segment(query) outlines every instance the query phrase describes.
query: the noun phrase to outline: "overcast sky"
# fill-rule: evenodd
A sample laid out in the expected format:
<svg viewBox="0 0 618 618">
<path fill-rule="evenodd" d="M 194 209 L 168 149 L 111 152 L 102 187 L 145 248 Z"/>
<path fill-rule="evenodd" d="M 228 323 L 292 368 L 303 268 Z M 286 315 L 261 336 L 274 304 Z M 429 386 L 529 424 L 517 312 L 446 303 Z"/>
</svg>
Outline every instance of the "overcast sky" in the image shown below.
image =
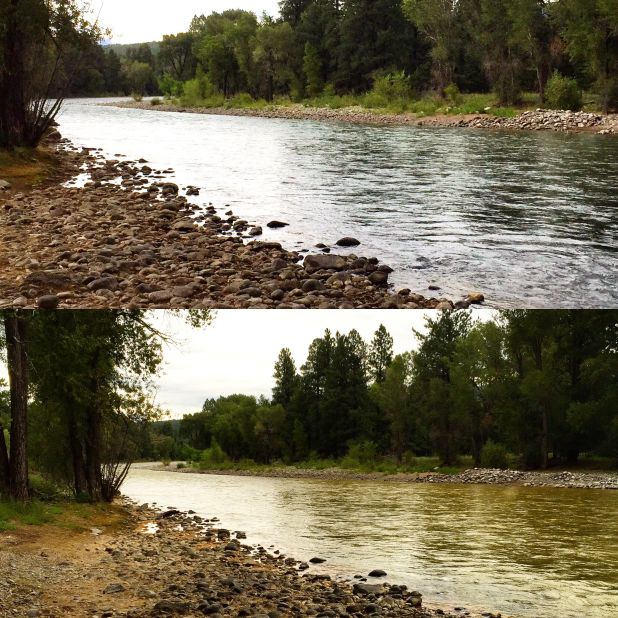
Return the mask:
<svg viewBox="0 0 618 618">
<path fill-rule="evenodd" d="M 154 41 L 160 40 L 164 34 L 175 34 L 187 30 L 194 15 L 208 14 L 229 9 L 243 9 L 255 12 L 258 16 L 265 11 L 271 15 L 278 15 L 278 0 L 175 0 L 171 1 L 167 0 L 90 0 L 93 16 L 99 15 L 101 26 L 112 29 L 112 43 L 130 43 Z"/>
<path fill-rule="evenodd" d="M 197 331 L 186 325 L 183 320 L 166 314 L 159 314 L 156 320 L 158 326 L 166 332 L 173 333 L 178 345 L 166 346 L 164 352 L 165 361 L 161 377 L 158 381 L 158 403 L 176 416 L 199 410 L 206 398 L 240 393 L 258 396 L 263 395 L 270 396 L 273 385 L 273 369 L 280 350 L 288 346 L 299 367 L 305 361 L 309 344 L 316 338 L 323 335 L 325 328 L 346 333 L 355 328 L 368 342 L 382 322 L 394 338 L 396 354 L 414 349 L 413 328 L 422 329 L 424 324 L 424 312 L 410 311 L 271 311 L 232 310 L 218 312 L 211 326 Z"/>
<path fill-rule="evenodd" d="M 200 410 L 206 399 L 235 394 L 272 396 L 273 370 L 280 350 L 286 346 L 290 349 L 298 367 L 304 363 L 309 345 L 316 338 L 322 336 L 326 328 L 345 333 L 355 328 L 368 343 L 380 324 L 384 324 L 394 339 L 394 350 L 396 354 L 415 349 L 417 345 L 412 329 L 423 331 L 426 313 L 421 311 L 322 311 L 228 310 L 216 312 L 212 325 L 201 329 L 193 329 L 175 314 L 161 311 L 149 314 L 150 319 L 157 328 L 173 337 L 174 344 L 164 346 L 164 361 L 160 376 L 156 378 L 157 397 L 156 402 L 175 417 Z M 490 319 L 493 311 L 474 312 L 477 318 Z M 7 379 L 5 366 L 0 362 L 0 377 Z"/>
</svg>

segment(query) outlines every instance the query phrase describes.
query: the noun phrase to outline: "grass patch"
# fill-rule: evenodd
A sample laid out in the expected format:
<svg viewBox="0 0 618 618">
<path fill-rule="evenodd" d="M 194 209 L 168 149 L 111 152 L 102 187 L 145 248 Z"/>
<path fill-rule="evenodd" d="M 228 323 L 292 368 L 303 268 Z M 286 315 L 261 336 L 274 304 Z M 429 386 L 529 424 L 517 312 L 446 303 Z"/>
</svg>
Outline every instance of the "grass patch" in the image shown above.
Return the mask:
<svg viewBox="0 0 618 618">
<path fill-rule="evenodd" d="M 115 505 L 79 503 L 66 500 L 51 502 L 33 500 L 24 504 L 13 502 L 0 501 L 0 532 L 14 530 L 22 526 L 43 526 L 50 525 L 60 529 L 81 532 L 86 531 L 93 527 L 115 528 L 124 525 L 126 518 L 123 510 Z"/>
<path fill-rule="evenodd" d="M 63 506 L 56 504 L 51 504 L 38 501 L 32 501 L 25 504 L 10 502 L 0 502 L 0 531 L 13 529 L 18 525 L 27 525 L 31 526 L 47 524 L 55 520 L 55 518 L 63 512 Z"/>
</svg>

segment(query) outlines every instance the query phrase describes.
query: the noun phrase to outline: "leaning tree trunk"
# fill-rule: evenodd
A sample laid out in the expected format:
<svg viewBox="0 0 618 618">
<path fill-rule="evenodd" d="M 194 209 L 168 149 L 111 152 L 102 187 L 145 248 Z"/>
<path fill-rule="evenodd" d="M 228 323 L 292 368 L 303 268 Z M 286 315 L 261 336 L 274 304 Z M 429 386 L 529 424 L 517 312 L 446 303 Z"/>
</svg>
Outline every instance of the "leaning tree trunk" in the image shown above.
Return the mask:
<svg viewBox="0 0 618 618">
<path fill-rule="evenodd" d="M 29 498 L 27 448 L 27 409 L 28 375 L 26 344 L 27 322 L 15 312 L 5 316 L 4 320 L 6 337 L 7 359 L 10 389 L 10 404 L 11 416 L 10 439 L 9 491 L 14 500 L 25 501 Z"/>
</svg>

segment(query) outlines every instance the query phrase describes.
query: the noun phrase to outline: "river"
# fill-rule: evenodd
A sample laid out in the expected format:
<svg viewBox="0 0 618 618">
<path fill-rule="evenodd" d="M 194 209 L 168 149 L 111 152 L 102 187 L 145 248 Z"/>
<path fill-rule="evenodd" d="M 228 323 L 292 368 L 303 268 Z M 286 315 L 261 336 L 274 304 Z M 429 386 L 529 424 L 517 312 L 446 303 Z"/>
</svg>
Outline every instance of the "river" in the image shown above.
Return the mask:
<svg viewBox="0 0 618 618">
<path fill-rule="evenodd" d="M 140 503 L 148 502 L 197 512 L 201 517 L 218 517 L 224 527 L 247 532 L 249 542 L 272 546 L 302 561 L 318 555 L 328 561 L 321 567 L 313 567 L 311 571 L 321 571 L 347 579 L 379 567 L 388 573 L 387 580 L 421 591 L 427 605 L 496 611 L 518 618 L 603 618 L 618 615 L 618 491 L 512 487 L 481 485 L 435 485 L 222 476 L 153 471 L 139 466 L 133 468 L 122 492 Z"/>
<path fill-rule="evenodd" d="M 311 250 L 319 241 L 332 245 L 343 236 L 354 236 L 363 242 L 356 253 L 377 257 L 396 269 L 391 281 L 429 296 L 428 285 L 438 285 L 441 295 L 456 299 L 472 291 L 483 291 L 492 307 L 567 308 L 614 308 L 618 303 L 618 139 L 601 136 L 355 125 L 342 122 L 323 122 L 156 112 L 103 106 L 101 100 L 69 100 L 59 116 L 60 131 L 77 145 L 102 148 L 105 154 L 148 159 L 156 168 L 174 168 L 178 183 L 202 187 L 197 203 L 211 203 L 226 212 L 228 203 L 238 215 L 263 226 L 273 218 L 291 223 L 285 230 L 266 231 L 263 239 L 281 241 L 288 249 Z"/>
</svg>

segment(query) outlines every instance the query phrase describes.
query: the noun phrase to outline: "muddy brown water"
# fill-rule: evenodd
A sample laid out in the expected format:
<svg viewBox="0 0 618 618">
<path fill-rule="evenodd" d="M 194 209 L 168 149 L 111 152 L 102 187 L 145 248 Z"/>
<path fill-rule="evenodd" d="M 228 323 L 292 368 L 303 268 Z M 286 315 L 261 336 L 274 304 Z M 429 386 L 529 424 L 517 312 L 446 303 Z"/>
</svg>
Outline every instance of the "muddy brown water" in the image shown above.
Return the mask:
<svg viewBox="0 0 618 618">
<path fill-rule="evenodd" d="M 132 470 L 122 492 L 138 501 L 193 510 L 203 517 L 218 517 L 223 527 L 247 532 L 249 542 L 274 547 L 302 561 L 318 555 L 328 562 L 313 569 L 346 579 L 379 567 L 387 572 L 387 582 L 405 584 L 422 592 L 427 604 L 473 611 L 489 610 L 520 618 L 605 618 L 618 615 L 618 491 L 471 485 L 416 485 L 362 481 L 335 481 L 202 475 L 155 471 L 137 467 Z"/>
</svg>

